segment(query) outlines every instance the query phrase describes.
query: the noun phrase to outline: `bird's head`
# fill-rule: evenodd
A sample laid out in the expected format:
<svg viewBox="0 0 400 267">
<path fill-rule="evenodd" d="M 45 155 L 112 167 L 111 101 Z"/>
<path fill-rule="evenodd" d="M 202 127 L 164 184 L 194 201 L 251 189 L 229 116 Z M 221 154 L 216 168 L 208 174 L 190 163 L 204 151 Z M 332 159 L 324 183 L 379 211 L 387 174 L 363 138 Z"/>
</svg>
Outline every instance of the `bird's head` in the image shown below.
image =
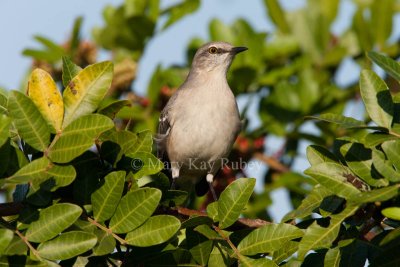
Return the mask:
<svg viewBox="0 0 400 267">
<path fill-rule="evenodd" d="M 198 49 L 194 57 L 191 70 L 193 72 L 221 72 L 226 73 L 235 55 L 246 50 L 246 47 L 236 47 L 226 42 L 211 42 L 204 45 Z"/>
</svg>

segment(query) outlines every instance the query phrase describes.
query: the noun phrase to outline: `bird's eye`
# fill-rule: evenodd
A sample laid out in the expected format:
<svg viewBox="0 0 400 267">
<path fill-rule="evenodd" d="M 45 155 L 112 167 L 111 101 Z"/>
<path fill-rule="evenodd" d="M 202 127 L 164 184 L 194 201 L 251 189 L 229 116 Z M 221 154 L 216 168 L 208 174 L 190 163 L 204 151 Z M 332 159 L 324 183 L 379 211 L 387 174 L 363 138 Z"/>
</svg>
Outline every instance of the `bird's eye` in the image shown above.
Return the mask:
<svg viewBox="0 0 400 267">
<path fill-rule="evenodd" d="M 218 50 L 217 48 L 213 46 L 214 47 L 210 47 L 208 51 L 209 51 L 210 54 L 215 54 L 219 51 Z"/>
</svg>

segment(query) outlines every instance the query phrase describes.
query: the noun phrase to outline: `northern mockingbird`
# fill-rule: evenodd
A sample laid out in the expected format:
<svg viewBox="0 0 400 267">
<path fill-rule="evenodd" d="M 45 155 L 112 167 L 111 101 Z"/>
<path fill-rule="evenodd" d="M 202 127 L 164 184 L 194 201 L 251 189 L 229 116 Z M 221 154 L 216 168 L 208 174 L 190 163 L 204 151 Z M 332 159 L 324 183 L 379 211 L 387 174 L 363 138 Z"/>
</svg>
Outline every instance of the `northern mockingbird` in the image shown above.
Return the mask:
<svg viewBox="0 0 400 267">
<path fill-rule="evenodd" d="M 227 82 L 226 75 L 235 55 L 248 49 L 244 47 L 235 47 L 225 42 L 212 42 L 204 45 L 198 49 L 194 57 L 190 71 L 185 81 L 171 97 L 160 115 L 157 141 L 158 145 L 158 155 L 161 159 L 166 156 L 169 158 L 172 175 L 172 187 L 173 189 L 178 178 L 178 184 L 188 182 L 193 185 L 205 177 L 215 200 L 217 199 L 212 184 L 214 176 L 223 165 L 241 128 L 240 116 L 235 98 Z"/>
</svg>

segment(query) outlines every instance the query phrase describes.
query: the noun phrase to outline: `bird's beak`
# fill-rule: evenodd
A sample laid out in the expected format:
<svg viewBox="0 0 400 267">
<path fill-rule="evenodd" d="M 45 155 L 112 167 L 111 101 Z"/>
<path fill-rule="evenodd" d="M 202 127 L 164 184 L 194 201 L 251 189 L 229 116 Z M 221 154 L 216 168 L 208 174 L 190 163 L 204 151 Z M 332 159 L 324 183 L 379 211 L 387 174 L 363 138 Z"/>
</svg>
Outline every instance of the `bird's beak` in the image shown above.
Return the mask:
<svg viewBox="0 0 400 267">
<path fill-rule="evenodd" d="M 231 53 L 235 55 L 241 52 L 248 50 L 248 48 L 246 47 L 234 47 L 231 49 Z"/>
</svg>

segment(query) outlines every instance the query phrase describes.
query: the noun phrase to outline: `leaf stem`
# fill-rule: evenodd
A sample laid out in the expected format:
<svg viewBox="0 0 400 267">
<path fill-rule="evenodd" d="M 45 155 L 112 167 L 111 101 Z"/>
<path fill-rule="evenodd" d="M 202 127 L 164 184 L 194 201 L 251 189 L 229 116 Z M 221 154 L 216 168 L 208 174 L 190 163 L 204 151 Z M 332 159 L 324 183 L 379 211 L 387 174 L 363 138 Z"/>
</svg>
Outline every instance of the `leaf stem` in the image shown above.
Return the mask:
<svg viewBox="0 0 400 267">
<path fill-rule="evenodd" d="M 126 240 L 125 240 L 114 233 L 108 228 L 100 224 L 95 220 L 89 217 L 87 217 L 87 220 L 91 223 L 96 226 L 100 229 L 104 231 L 108 234 L 111 235 L 123 245 L 125 245 L 127 244 Z"/>
<path fill-rule="evenodd" d="M 32 246 L 28 240 L 22 233 L 17 230 L 13 231 L 19 236 L 28 247 L 33 254 L 41 261 L 43 260 L 36 249 Z"/>
<path fill-rule="evenodd" d="M 230 240 L 228 236 L 226 236 L 220 228 L 214 225 L 212 225 L 213 229 L 227 242 L 237 256 L 237 259 L 242 260 L 242 256 L 239 251 L 236 247 Z"/>
</svg>

